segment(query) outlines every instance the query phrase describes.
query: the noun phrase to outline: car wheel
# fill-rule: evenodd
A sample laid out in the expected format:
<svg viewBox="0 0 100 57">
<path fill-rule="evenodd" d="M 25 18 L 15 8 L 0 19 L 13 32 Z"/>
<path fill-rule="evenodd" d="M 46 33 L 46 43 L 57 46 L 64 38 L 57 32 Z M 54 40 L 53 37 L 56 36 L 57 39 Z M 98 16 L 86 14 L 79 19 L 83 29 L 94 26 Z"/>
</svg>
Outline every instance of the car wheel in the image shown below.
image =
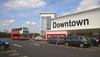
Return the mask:
<svg viewBox="0 0 100 57">
<path fill-rule="evenodd" d="M 69 43 L 67 42 L 66 41 L 65 46 L 69 46 Z"/>
<path fill-rule="evenodd" d="M 84 44 L 82 43 L 80 43 L 80 48 L 83 48 L 84 46 Z"/>
<path fill-rule="evenodd" d="M 2 50 L 6 49 L 6 46 L 4 45 L 0 45 L 0 50 Z"/>
<path fill-rule="evenodd" d="M 58 45 L 58 42 L 56 42 L 56 45 Z"/>
<path fill-rule="evenodd" d="M 50 44 L 50 42 L 48 40 L 47 42 Z"/>
<path fill-rule="evenodd" d="M 90 45 L 93 46 L 93 44 Z"/>
<path fill-rule="evenodd" d="M 98 44 L 97 44 L 94 46 L 98 46 Z"/>
</svg>

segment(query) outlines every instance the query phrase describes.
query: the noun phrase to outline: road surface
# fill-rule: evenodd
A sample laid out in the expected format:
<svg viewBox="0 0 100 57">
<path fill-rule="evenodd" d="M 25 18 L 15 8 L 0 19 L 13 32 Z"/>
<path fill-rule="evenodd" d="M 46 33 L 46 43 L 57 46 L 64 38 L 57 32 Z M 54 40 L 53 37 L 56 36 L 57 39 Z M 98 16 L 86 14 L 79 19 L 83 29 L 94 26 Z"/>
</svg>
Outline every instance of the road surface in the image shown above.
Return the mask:
<svg viewBox="0 0 100 57">
<path fill-rule="evenodd" d="M 6 39 L 2 38 L 1 40 L 7 41 L 10 45 L 10 48 L 6 50 L 0 51 L 0 57 L 100 57 L 100 45 L 99 47 L 95 47 L 83 48 L 76 47 L 70 46 L 71 47 L 66 47 L 63 45 L 61 45 L 49 44 L 44 41 L 40 41 L 28 40 L 13 40 L 8 38 Z"/>
</svg>

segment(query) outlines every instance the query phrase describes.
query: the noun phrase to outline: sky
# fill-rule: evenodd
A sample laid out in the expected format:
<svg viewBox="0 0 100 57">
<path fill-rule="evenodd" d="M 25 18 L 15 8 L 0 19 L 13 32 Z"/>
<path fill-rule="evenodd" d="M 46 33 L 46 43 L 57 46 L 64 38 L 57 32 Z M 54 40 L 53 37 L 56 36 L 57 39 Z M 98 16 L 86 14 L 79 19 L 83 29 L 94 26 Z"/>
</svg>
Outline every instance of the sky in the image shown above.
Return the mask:
<svg viewBox="0 0 100 57">
<path fill-rule="evenodd" d="M 8 32 L 11 32 L 11 29 L 14 28 L 23 27 L 21 26 L 27 27 L 29 28 L 29 32 L 32 33 L 39 33 L 40 29 L 40 17 L 39 13 L 42 12 L 55 12 L 58 18 L 58 16 L 61 16 L 74 13 L 77 12 L 78 12 L 91 9 L 95 8 L 100 7 L 100 0 L 0 0 L 0 31 L 2 31 L 2 32 L 6 30 L 8 30 Z"/>
</svg>

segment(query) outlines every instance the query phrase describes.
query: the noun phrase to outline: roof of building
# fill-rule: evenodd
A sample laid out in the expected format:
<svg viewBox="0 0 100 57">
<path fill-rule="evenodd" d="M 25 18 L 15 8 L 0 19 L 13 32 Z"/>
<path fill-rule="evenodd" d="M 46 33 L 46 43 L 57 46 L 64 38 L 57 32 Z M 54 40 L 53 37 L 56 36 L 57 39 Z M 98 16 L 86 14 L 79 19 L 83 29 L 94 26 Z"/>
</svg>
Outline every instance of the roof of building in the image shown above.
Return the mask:
<svg viewBox="0 0 100 57">
<path fill-rule="evenodd" d="M 83 11 L 77 12 L 75 12 L 71 14 L 61 16 L 53 18 L 50 19 L 55 19 L 64 17 L 77 14 L 89 11 L 100 9 L 100 7 L 96 8 Z"/>
</svg>

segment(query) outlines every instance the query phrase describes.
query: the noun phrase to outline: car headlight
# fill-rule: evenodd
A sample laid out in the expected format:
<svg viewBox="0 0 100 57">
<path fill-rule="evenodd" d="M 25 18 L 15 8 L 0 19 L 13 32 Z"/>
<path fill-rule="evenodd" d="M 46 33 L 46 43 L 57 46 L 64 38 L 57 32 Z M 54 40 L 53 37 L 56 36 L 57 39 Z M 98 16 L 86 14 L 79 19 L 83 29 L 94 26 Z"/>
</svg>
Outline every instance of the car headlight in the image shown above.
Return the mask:
<svg viewBox="0 0 100 57">
<path fill-rule="evenodd" d="M 8 42 L 5 42 L 5 44 L 8 44 Z"/>
</svg>

